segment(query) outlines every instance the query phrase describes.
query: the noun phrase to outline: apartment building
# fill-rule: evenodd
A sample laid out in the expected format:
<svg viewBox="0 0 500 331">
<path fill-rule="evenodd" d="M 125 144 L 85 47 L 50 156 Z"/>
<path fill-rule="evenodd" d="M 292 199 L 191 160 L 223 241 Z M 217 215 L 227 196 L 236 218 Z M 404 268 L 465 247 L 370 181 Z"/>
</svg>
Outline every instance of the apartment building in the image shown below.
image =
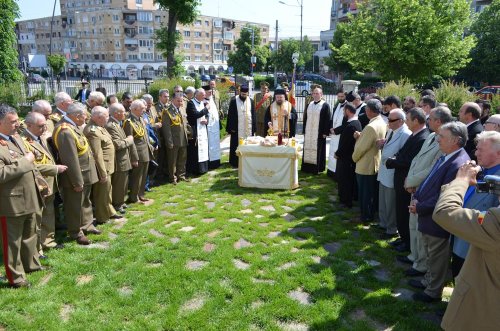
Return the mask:
<svg viewBox="0 0 500 331">
<path fill-rule="evenodd" d="M 16 22 L 16 28 L 20 61 L 26 68 L 29 54 L 63 54 L 68 60 L 67 72 L 71 76 L 79 76 L 83 73 L 88 73 L 96 77 L 152 78 L 166 73 L 166 63 L 161 51 L 156 46 L 155 31 L 167 25 L 169 12 L 159 10 L 152 0 L 60 0 L 61 15 Z M 227 69 L 227 60 L 229 52 L 235 50 L 235 41 L 239 38 L 241 30 L 248 24 L 259 27 L 263 44 L 269 43 L 269 25 L 223 18 L 200 15 L 192 25 L 186 26 L 178 24 L 177 29 L 183 38 L 176 51 L 185 57 L 183 64 L 188 72 L 213 73 Z"/>
</svg>

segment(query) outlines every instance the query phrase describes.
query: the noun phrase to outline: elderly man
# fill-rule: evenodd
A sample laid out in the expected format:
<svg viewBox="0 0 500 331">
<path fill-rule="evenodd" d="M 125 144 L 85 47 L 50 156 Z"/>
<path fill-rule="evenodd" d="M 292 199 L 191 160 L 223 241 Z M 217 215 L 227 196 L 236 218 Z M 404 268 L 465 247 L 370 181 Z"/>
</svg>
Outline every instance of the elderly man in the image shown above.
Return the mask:
<svg viewBox="0 0 500 331">
<path fill-rule="evenodd" d="M 35 157 L 33 153 L 26 150 L 22 141 L 16 134 L 19 125 L 18 116 L 15 109 L 5 104 L 0 104 L 0 193 L 3 198 L 0 204 L 0 230 L 6 275 L 9 285 L 14 288 L 29 287 L 30 283 L 26 279 L 26 273 L 43 269 L 38 259 L 36 225 L 36 214 L 40 213 L 43 205 L 42 197 L 34 179 L 39 174 L 34 163 Z"/>
<path fill-rule="evenodd" d="M 326 138 L 330 131 L 330 106 L 322 99 L 323 95 L 323 92 L 321 88 L 316 88 L 313 92 L 313 101 L 308 105 L 304 114 L 303 121 L 304 146 L 302 163 L 301 167 L 301 171 L 316 174 L 323 172 L 325 170 L 326 156 Z M 343 112 L 343 107 L 339 110 Z"/>
<path fill-rule="evenodd" d="M 32 107 L 32 111 L 36 113 L 39 113 L 45 117 L 46 130 L 44 132 L 44 138 L 47 138 L 51 136 L 54 129 L 54 123 L 51 119 L 53 118 L 52 111 L 52 107 L 48 101 L 44 100 L 39 100 L 35 101 Z"/>
<path fill-rule="evenodd" d="M 367 125 L 369 121 L 366 115 L 366 104 L 361 100 L 361 96 L 357 93 L 356 92 L 352 92 L 351 94 L 353 99 L 352 104 L 355 107 L 356 111 L 356 115 L 358 118 L 361 124 L 362 128 L 363 128 Z"/>
<path fill-rule="evenodd" d="M 248 95 L 249 90 L 248 86 L 244 85 L 240 87 L 239 96 L 232 98 L 229 105 L 226 130 L 231 136 L 229 162 L 233 167 L 238 167 L 238 157 L 236 154 L 236 150 L 238 146 L 240 137 L 244 139 L 254 134 L 256 129 L 255 112 L 252 100 Z"/>
<path fill-rule="evenodd" d="M 107 109 L 101 106 L 97 106 L 92 109 L 91 119 L 83 131 L 88 140 L 95 159 L 98 177 L 99 181 L 93 184 L 92 191 L 93 202 L 95 207 L 94 215 L 97 224 L 104 224 L 110 219 L 120 218 L 112 205 L 112 194 L 111 177 L 115 169 L 115 151 L 112 138 L 105 128 L 109 118 L 109 114 Z"/>
<path fill-rule="evenodd" d="M 210 105 L 205 99 L 206 94 L 204 89 L 200 88 L 195 91 L 194 98 L 189 101 L 186 109 L 188 122 L 193 131 L 193 139 L 189 141 L 188 149 L 187 170 L 190 174 L 199 175 L 208 172 L 208 162 L 209 158 L 208 149 L 208 133 L 207 129 L 208 117 Z"/>
<path fill-rule="evenodd" d="M 132 203 L 139 202 L 143 203 L 149 201 L 145 197 L 145 186 L 149 163 L 152 157 L 153 149 L 149 141 L 146 125 L 143 120 L 142 116 L 145 111 L 146 107 L 145 103 L 141 100 L 135 100 L 131 103 L 130 110 L 130 117 L 123 122 L 123 129 L 126 135 L 134 137 L 135 150 L 132 148 L 131 159 L 131 163 L 138 162 L 138 166 L 133 168 L 130 177 L 130 189 L 127 202 Z"/>
<path fill-rule="evenodd" d="M 265 118 L 267 110 L 271 103 L 273 99 L 272 95 L 269 91 L 269 84 L 263 80 L 260 84 L 260 92 L 255 94 L 254 99 L 254 107 L 256 115 L 256 135 L 263 137 L 267 136 L 267 132 L 268 128 Z"/>
<path fill-rule="evenodd" d="M 56 110 L 55 110 L 51 119 L 53 123 L 55 127 L 61 119 L 65 116 L 68 108 L 73 102 L 71 98 L 67 93 L 63 92 L 58 92 L 54 97 L 54 102 L 56 106 Z"/>
<path fill-rule="evenodd" d="M 476 160 L 475 152 L 476 148 L 476 143 L 475 139 L 478 134 L 482 132 L 484 128 L 481 124 L 480 119 L 481 113 L 481 109 L 477 103 L 471 102 L 467 102 L 463 104 L 459 111 L 459 120 L 467 126 L 468 138 L 467 143 L 464 148 L 467 153 L 472 160 Z"/>
<path fill-rule="evenodd" d="M 280 132 L 286 136 L 291 137 L 295 137 L 295 125 L 297 116 L 296 111 L 292 104 L 286 100 L 285 95 L 285 91 L 282 89 L 277 89 L 274 94 L 275 100 L 269 106 L 266 110 L 264 121 L 267 123 L 268 128 L 272 131 L 274 135 L 278 135 Z"/>
<path fill-rule="evenodd" d="M 392 157 L 386 160 L 385 164 L 388 169 L 395 169 L 394 174 L 394 186 L 396 194 L 395 208 L 396 208 L 397 229 L 402 241 L 401 245 L 395 246 L 395 249 L 400 252 L 404 252 L 409 251 L 410 247 L 409 222 L 409 216 L 408 207 L 411 197 L 410 193 L 407 192 L 404 186 L 404 182 L 407 175 L 413 159 L 418 153 L 429 133 L 425 123 L 425 115 L 422 109 L 418 108 L 412 108 L 406 115 L 406 123 L 409 129 L 412 133 L 400 150 Z"/>
<path fill-rule="evenodd" d="M 439 190 L 441 186 L 447 184 L 453 180 L 460 166 L 470 159 L 464 149 L 467 141 L 467 129 L 465 125 L 459 122 L 451 122 L 441 126 L 437 135 L 440 149 L 443 154 L 435 163 L 429 174 L 416 191 L 410 204 L 409 211 L 418 214 L 418 229 L 422 234 L 422 240 L 427 256 L 427 271 L 422 281 L 411 279 L 408 285 L 425 290 L 412 295 L 414 300 L 430 303 L 441 300 L 442 292 L 446 279 L 450 256 L 449 233 L 433 221 L 432 214 L 439 196 Z"/>
<path fill-rule="evenodd" d="M 118 97 L 117 99 L 116 95 L 112 94 L 111 95 L 107 95 L 106 98 L 106 102 L 108 107 L 110 107 L 112 104 L 117 103 L 118 103 Z"/>
<path fill-rule="evenodd" d="M 221 113 L 218 108 L 217 104 L 214 98 L 213 91 L 209 86 L 204 88 L 206 93 L 205 100 L 209 102 L 210 106 L 208 110 L 209 110 L 207 126 L 208 138 L 209 167 L 209 169 L 217 169 L 220 165 L 221 152 L 220 149 L 220 132 L 221 126 L 220 117 L 219 117 Z"/>
<path fill-rule="evenodd" d="M 131 155 L 137 155 L 134 138 L 131 134 L 127 136 L 123 129 L 121 124 L 125 119 L 125 110 L 122 104 L 116 103 L 109 106 L 109 119 L 105 129 L 109 132 L 113 142 L 115 151 L 115 168 L 113 174 L 111 175 L 112 197 L 112 206 L 123 215 L 125 212 L 125 197 L 127 193 L 129 172 L 133 167 L 138 167 L 138 161 L 131 162 Z"/>
<path fill-rule="evenodd" d="M 169 181 L 175 185 L 179 180 L 187 181 L 186 174 L 187 144 L 188 140 L 185 120 L 180 111 L 184 101 L 182 91 L 174 94 L 172 102 L 168 108 L 163 111 L 162 122 L 162 134 L 164 138 L 164 143 L 167 150 L 166 154 L 167 162 L 167 166 Z"/>
<path fill-rule="evenodd" d="M 462 269 L 456 281 L 456 285 L 441 324 L 443 330 L 497 330 L 500 323 L 500 316 L 497 311 L 500 303 L 498 276 L 500 261 L 498 254 L 500 247 L 500 208 L 492 208 L 488 210 L 463 208 L 468 187 L 476 185 L 476 176 L 480 169 L 472 162 L 461 167 L 455 179 L 448 185 L 442 187 L 441 194 L 434 211 L 433 220 L 446 230 L 470 243 L 470 248 Z M 494 133 L 495 148 L 500 147 L 499 133 Z M 498 193 L 498 182 L 494 187 Z"/>
<path fill-rule="evenodd" d="M 26 128 L 23 134 L 23 141 L 27 151 L 32 152 L 35 157 L 35 165 L 48 183 L 49 192 L 44 198 L 44 206 L 41 214 L 37 214 L 38 251 L 43 255 L 43 250 L 54 248 L 62 248 L 63 244 L 57 244 L 55 237 L 55 217 L 54 202 L 55 194 L 58 190 L 56 176 L 66 170 L 68 166 L 62 165 L 56 165 L 56 161 L 53 156 L 47 145 L 45 136 L 47 119 L 41 114 L 34 112 L 29 112 L 25 119 Z"/>
<path fill-rule="evenodd" d="M 81 245 L 90 245 L 90 240 L 84 235 L 89 233 L 96 234 L 101 234 L 101 231 L 96 229 L 93 224 L 93 216 L 90 198 L 92 185 L 98 181 L 95 163 L 88 141 L 79 127 L 85 123 L 86 117 L 86 110 L 84 105 L 80 103 L 75 103 L 70 105 L 65 116 L 61 120 L 56 127 L 52 137 L 59 154 L 60 163 L 67 166 L 68 170 L 59 176 L 59 183 L 63 189 L 62 193 L 64 204 L 64 216 L 67 226 L 69 236 Z"/>
<path fill-rule="evenodd" d="M 500 114 L 495 114 L 491 116 L 490 116 L 486 122 L 485 121 L 484 127 L 485 131 L 495 131 L 500 132 Z"/>
<path fill-rule="evenodd" d="M 379 170 L 381 157 L 381 153 L 376 143 L 379 140 L 384 138 L 386 134 L 386 125 L 384 121 L 381 117 L 382 105 L 380 101 L 376 99 L 367 101 L 366 114 L 369 120 L 369 124 L 365 127 L 361 133 L 355 132 L 355 138 L 357 139 L 352 157 L 353 161 L 356 162 L 356 176 L 358 187 L 358 195 L 361 212 L 361 222 L 371 222 L 374 217 L 375 204 L 377 191 L 377 174 Z"/>
<path fill-rule="evenodd" d="M 383 228 L 386 232 L 382 236 L 383 239 L 388 239 L 397 236 L 396 200 L 396 191 L 394 185 L 394 174 L 395 170 L 387 168 L 385 162 L 399 152 L 405 144 L 412 132 L 405 123 L 406 119 L 406 115 L 402 109 L 397 108 L 390 111 L 388 118 L 388 126 L 391 131 L 387 139 L 383 139 L 377 142 L 379 146 L 383 146 L 381 157 L 381 163 L 377 178 L 379 182 L 379 227 Z"/>
<path fill-rule="evenodd" d="M 428 120 L 429 126 L 432 132 L 426 139 L 417 155 L 412 160 L 408 174 L 405 181 L 405 188 L 409 194 L 414 194 L 419 185 L 425 180 L 432 168 L 432 166 L 442 154 L 436 137 L 436 133 L 442 125 L 450 122 L 453 120 L 451 112 L 448 108 L 440 106 L 432 110 Z M 426 253 L 423 246 L 421 232 L 418 231 L 418 215 L 410 212 L 409 219 L 410 251 L 412 252 L 407 256 L 398 256 L 397 259 L 402 262 L 412 264 L 412 267 L 405 271 L 405 275 L 410 277 L 424 275 L 427 269 L 426 258 Z M 402 240 L 393 242 L 394 246 L 401 244 Z"/>
</svg>

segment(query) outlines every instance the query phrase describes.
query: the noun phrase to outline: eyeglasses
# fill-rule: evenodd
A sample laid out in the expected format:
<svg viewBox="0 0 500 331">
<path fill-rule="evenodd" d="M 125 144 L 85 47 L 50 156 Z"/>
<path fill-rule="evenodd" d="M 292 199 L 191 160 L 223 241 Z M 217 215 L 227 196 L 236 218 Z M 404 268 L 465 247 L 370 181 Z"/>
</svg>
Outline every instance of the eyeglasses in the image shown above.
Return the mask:
<svg viewBox="0 0 500 331">
<path fill-rule="evenodd" d="M 497 123 L 490 121 L 486 121 L 485 124 L 487 124 L 500 125 L 499 123 Z"/>
<path fill-rule="evenodd" d="M 39 128 L 43 128 L 47 127 L 47 124 L 44 124 L 40 125 L 35 125 Z"/>
<path fill-rule="evenodd" d="M 400 120 L 403 120 L 401 119 L 389 119 L 388 121 L 391 123 L 396 122 Z"/>
</svg>

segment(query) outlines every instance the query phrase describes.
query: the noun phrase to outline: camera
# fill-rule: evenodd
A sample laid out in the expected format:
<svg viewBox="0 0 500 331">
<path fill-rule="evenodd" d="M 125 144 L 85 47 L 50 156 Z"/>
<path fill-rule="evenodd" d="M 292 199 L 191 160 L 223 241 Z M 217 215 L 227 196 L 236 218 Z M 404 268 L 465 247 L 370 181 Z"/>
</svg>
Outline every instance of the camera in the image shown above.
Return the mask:
<svg viewBox="0 0 500 331">
<path fill-rule="evenodd" d="M 478 181 L 477 183 L 476 190 L 477 193 L 487 193 L 494 194 L 498 196 L 500 196 L 500 176 L 494 175 L 486 175 L 482 181 Z"/>
</svg>

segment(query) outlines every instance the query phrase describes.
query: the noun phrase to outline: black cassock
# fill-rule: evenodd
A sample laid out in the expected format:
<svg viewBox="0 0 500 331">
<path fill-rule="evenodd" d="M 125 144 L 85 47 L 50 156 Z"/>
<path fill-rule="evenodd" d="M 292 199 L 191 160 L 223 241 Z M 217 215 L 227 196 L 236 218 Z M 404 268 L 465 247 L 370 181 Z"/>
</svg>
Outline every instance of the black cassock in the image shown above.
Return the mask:
<svg viewBox="0 0 500 331">
<path fill-rule="evenodd" d="M 289 120 L 290 126 L 289 133 L 289 137 L 295 137 L 296 133 L 296 129 L 297 121 L 298 118 L 296 109 L 292 106 Z M 266 110 L 265 117 L 265 121 L 267 127 L 267 123 L 271 122 L 270 105 Z M 285 126 L 284 131 L 285 129 L 285 134 L 286 133 L 288 125 L 288 119 L 286 119 Z"/>
<path fill-rule="evenodd" d="M 192 99 L 187 104 L 186 113 L 188 122 L 192 129 L 193 135 L 193 139 L 188 140 L 187 153 L 187 158 L 186 169 L 188 173 L 197 175 L 202 174 L 208 172 L 208 160 L 203 162 L 198 162 L 198 151 L 197 138 L 198 134 L 197 129 L 197 122 L 198 118 L 209 115 L 208 109 L 206 107 L 199 111 L 197 109 Z"/>
<path fill-rule="evenodd" d="M 226 130 L 231 136 L 230 142 L 230 146 L 229 163 L 234 167 L 238 167 L 238 157 L 236 154 L 236 150 L 238 146 L 239 142 L 238 129 L 238 111 L 236 102 L 236 98 L 240 98 L 237 96 L 232 98 L 230 102 L 228 111 L 227 120 Z M 252 123 L 251 127 L 252 133 L 250 134 L 254 135 L 256 131 L 256 120 L 253 100 L 248 97 L 251 107 L 251 117 Z"/>
<path fill-rule="evenodd" d="M 330 132 L 330 108 L 329 104 L 325 102 L 322 106 L 320 112 L 320 116 L 318 129 L 317 150 L 317 164 L 304 163 L 304 158 L 302 158 L 301 172 L 302 171 L 310 173 L 317 174 L 325 170 L 326 162 L 326 138 L 323 138 L 323 135 L 329 136 Z M 304 136 L 306 132 L 307 118 L 307 107 L 304 112 L 303 119 L 303 130 Z M 305 145 L 304 150 L 305 152 Z"/>
</svg>

